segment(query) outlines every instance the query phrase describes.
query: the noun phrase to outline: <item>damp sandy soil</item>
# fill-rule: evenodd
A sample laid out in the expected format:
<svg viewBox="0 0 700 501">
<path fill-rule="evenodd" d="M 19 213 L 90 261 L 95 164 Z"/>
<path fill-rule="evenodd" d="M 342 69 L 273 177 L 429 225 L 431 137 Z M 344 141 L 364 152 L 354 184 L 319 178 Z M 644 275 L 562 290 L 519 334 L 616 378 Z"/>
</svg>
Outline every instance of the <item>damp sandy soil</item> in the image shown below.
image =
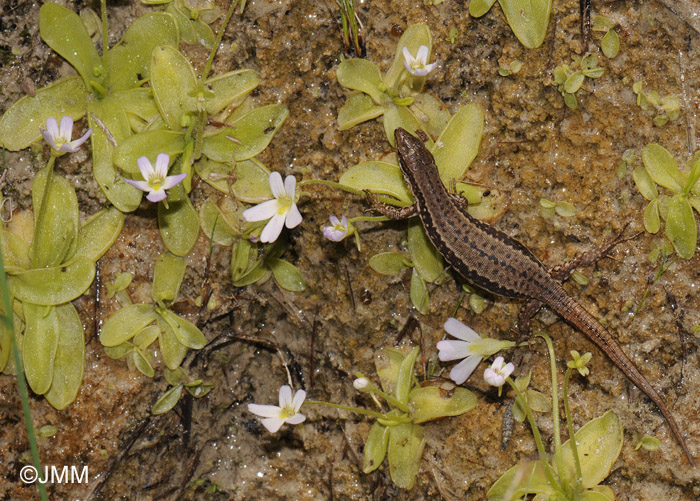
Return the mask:
<svg viewBox="0 0 700 501">
<path fill-rule="evenodd" d="M 272 283 L 238 289 L 229 284 L 230 247 L 210 246 L 203 234 L 188 260 L 188 270 L 176 311 L 200 325 L 211 345 L 184 361 L 193 376 L 213 382 L 214 390 L 203 400 L 184 398 L 171 413 L 152 417 L 148 410 L 167 387 L 161 370 L 153 380 L 106 356 L 95 334 L 100 325 L 118 306 L 106 297 L 104 285 L 122 271 L 133 272 L 132 299 L 147 300 L 154 259 L 162 250 L 153 208 L 146 204 L 127 218 L 122 234 L 100 264 L 100 279 L 89 295 L 77 301 L 87 338 L 85 379 L 76 403 L 59 413 L 39 397 L 30 399 L 35 426 L 56 425 L 56 435 L 40 439 L 41 457 L 45 465 L 89 467 L 88 483 L 49 485 L 51 498 L 144 499 L 483 499 L 489 486 L 510 466 L 537 456 L 530 429 L 516 422 L 511 438 L 503 439 L 503 417 L 512 396 L 499 397 L 479 380 L 482 366 L 468 384 L 481 396 L 477 408 L 465 415 L 426 425 L 427 444 L 416 486 L 410 493 L 393 487 L 386 465 L 368 476 L 361 472 L 363 442 L 371 422 L 342 412 L 305 407 L 306 423 L 271 436 L 246 409 L 249 402 L 275 403 L 278 387 L 287 381 L 286 362 L 295 386 L 305 388 L 311 398 L 351 405 L 373 405 L 351 388 L 354 373 L 374 374 L 374 359 L 381 346 L 421 344 L 429 360 L 460 297 L 461 284 L 450 276 L 441 287 L 432 287 L 429 316 L 413 311 L 408 294 L 409 273 L 388 280 L 368 267 L 368 257 L 383 251 L 405 249 L 405 223 L 361 224 L 362 252 L 348 242 L 338 244 L 323 240 L 319 230 L 331 214 L 361 215 L 364 201 L 326 188 L 311 188 L 300 206 L 305 222 L 290 233 L 286 257 L 302 270 L 309 287 L 302 293 L 288 293 Z M 545 262 L 552 265 L 601 244 L 624 229 L 629 234 L 643 230 L 641 216 L 645 203 L 628 172 L 618 172 L 623 151 L 658 141 L 686 166 L 696 148 L 700 99 L 700 36 L 692 2 L 679 2 L 674 12 L 654 1 L 594 2 L 594 12 L 605 14 L 618 25 L 622 51 L 614 60 L 600 59 L 606 74 L 583 85 L 577 111 L 568 110 L 552 82 L 552 69 L 580 54 L 578 1 L 555 1 L 546 41 L 538 50 L 524 50 L 511 33 L 498 6 L 478 21 L 467 16 L 467 1 L 447 0 L 435 6 L 412 1 L 367 0 L 357 10 L 365 27 L 367 58 L 388 69 L 400 33 L 411 23 L 426 23 L 432 30 L 439 69 L 429 77 L 429 88 L 455 111 L 458 105 L 473 102 L 483 107 L 487 121 L 480 151 L 467 178 L 503 195 L 502 216 L 493 224 L 529 246 Z M 291 115 L 260 160 L 272 169 L 304 179 L 338 179 L 344 170 L 361 161 L 376 159 L 389 150 L 379 119 L 340 133 L 334 120 L 347 95 L 334 78 L 343 51 L 334 2 L 253 0 L 228 26 L 214 72 L 250 67 L 261 74 L 257 103 L 286 103 Z M 611 329 L 632 359 L 666 398 L 694 454 L 700 453 L 700 375 L 695 327 L 700 323 L 700 258 L 675 260 L 667 272 L 651 284 L 657 268 L 647 257 L 662 237 L 644 234 L 617 247 L 610 257 L 583 271 L 591 280 L 587 287 L 567 283 L 570 292 Z M 544 310 L 534 324 L 554 337 L 560 370 L 570 350 L 594 352 L 590 377 L 572 379 L 571 406 L 576 427 L 613 408 L 626 428 L 622 453 L 605 482 L 623 499 L 694 499 L 700 496 L 700 470 L 690 468 L 656 408 L 583 336 Z M 23 81 L 40 87 L 73 70 L 39 40 L 37 2 L 6 0 L 0 20 L 0 113 L 24 94 Z M 37 490 L 20 482 L 18 472 L 29 456 L 15 379 L 2 374 L 0 386 L 0 499 L 33 498 Z M 513 338 L 519 303 L 490 296 L 485 310 L 477 316 L 464 304 L 457 316 L 484 336 Z M 7 153 L 2 192 L 20 206 L 28 205 L 32 176 L 43 164 L 38 151 Z M 89 153 L 60 158 L 55 168 L 76 186 L 83 215 L 91 214 L 106 203 L 90 174 Z M 640 78 L 649 89 L 681 98 L 681 118 L 660 128 L 636 104 L 631 84 Z M 533 388 L 549 393 L 548 362 L 541 344 L 516 354 L 518 374 L 533 370 Z M 113 44 L 145 6 L 123 0 L 109 6 Z M 539 201 L 541 197 L 573 203 L 579 211 L 572 217 L 542 217 Z M 642 435 L 654 435 L 662 441 L 659 451 L 633 450 Z M 518 58 L 525 64 L 517 76 L 499 77 L 498 66 Z M 218 194 L 200 182 L 192 194 L 196 207 Z M 209 291 L 217 307 L 202 316 L 194 300 Z M 542 414 L 537 419 L 546 441 L 551 439 L 551 417 Z M 207 54 L 195 48 L 187 53 L 200 68 Z M 398 339 L 411 316 L 421 326 Z M 280 352 L 251 341 L 252 337 L 275 343 Z M 88 4 L 67 2 L 76 11 Z M 632 311 L 647 297 L 636 318 Z M 458 33 L 452 44 L 449 34 L 453 27 Z"/>
</svg>

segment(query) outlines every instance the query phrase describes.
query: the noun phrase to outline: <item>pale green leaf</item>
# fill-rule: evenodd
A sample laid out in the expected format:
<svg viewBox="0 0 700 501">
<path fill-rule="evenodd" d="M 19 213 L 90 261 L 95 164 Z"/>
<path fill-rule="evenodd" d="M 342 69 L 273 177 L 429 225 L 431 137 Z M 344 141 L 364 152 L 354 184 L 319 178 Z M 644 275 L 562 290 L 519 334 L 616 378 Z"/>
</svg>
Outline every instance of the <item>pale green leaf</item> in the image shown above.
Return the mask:
<svg viewBox="0 0 700 501">
<path fill-rule="evenodd" d="M 652 234 L 656 234 L 660 228 L 659 203 L 658 198 L 654 198 L 646 207 L 644 211 L 643 218 L 644 226 L 646 231 Z"/>
<path fill-rule="evenodd" d="M 141 201 L 143 192 L 125 182 L 113 163 L 113 158 L 115 147 L 107 133 L 108 133 L 118 146 L 129 137 L 131 132 L 128 118 L 119 100 L 113 96 L 108 96 L 104 99 L 91 101 L 88 105 L 88 120 L 92 130 L 91 138 L 93 162 L 93 175 L 108 200 L 118 209 L 123 212 L 132 212 L 138 207 Z M 135 163 L 129 163 L 128 172 L 135 173 L 138 169 Z M 107 132 L 103 130 L 102 125 L 106 128 Z"/>
<path fill-rule="evenodd" d="M 464 388 L 456 388 L 451 391 L 444 390 L 437 386 L 428 386 L 424 387 L 417 387 L 412 390 L 409 395 L 409 405 L 414 423 L 418 424 L 431 420 L 449 416 L 455 416 L 463 414 L 476 407 L 478 400 L 477 396 L 472 392 Z"/>
<path fill-rule="evenodd" d="M 17 299 L 39 305 L 56 305 L 71 301 L 82 295 L 91 285 L 95 275 L 95 263 L 89 259 L 82 257 L 78 257 L 67 263 L 60 266 L 32 269 L 8 277 L 8 285 L 11 292 Z"/>
<path fill-rule="evenodd" d="M 405 255 L 399 252 L 384 252 L 373 256 L 370 258 L 369 263 L 370 267 L 379 274 L 392 276 L 398 274 L 408 267 L 406 264 L 407 259 Z"/>
<path fill-rule="evenodd" d="M 184 386 L 180 384 L 169 389 L 158 399 L 151 409 L 151 413 L 154 415 L 158 415 L 163 414 L 171 410 L 176 405 L 180 398 Z"/>
<path fill-rule="evenodd" d="M 132 363 L 136 368 L 141 373 L 148 377 L 153 378 L 155 374 L 154 370 L 149 359 L 149 356 L 145 353 L 138 347 L 134 347 L 133 351 L 130 354 L 130 359 Z"/>
<path fill-rule="evenodd" d="M 471 0 L 469 4 L 469 12 L 470 16 L 477 18 L 481 17 L 489 11 L 496 0 Z"/>
<path fill-rule="evenodd" d="M 571 74 L 564 83 L 564 90 L 568 93 L 574 94 L 579 90 L 583 83 L 585 76 L 582 71 L 578 70 Z"/>
<path fill-rule="evenodd" d="M 415 132 L 423 128 L 420 122 L 406 106 L 400 106 L 392 104 L 387 104 L 383 117 L 383 124 L 386 136 L 392 146 L 395 146 L 395 140 L 394 133 L 397 128 L 402 128 L 415 135 Z M 430 140 L 425 143 L 429 150 L 432 146 L 432 141 Z"/>
<path fill-rule="evenodd" d="M 46 129 L 46 120 L 50 117 L 54 117 L 59 123 L 63 116 L 69 116 L 75 120 L 82 118 L 85 114 L 88 92 L 82 80 L 78 77 L 68 77 L 54 82 L 36 91 L 35 96 L 25 96 L 13 104 L 0 118 L 0 144 L 10 151 L 16 151 L 26 148 L 36 141 L 42 138 L 39 128 Z"/>
<path fill-rule="evenodd" d="M 431 149 L 443 181 L 448 182 L 461 179 L 478 153 L 484 128 L 484 114 L 481 108 L 475 104 L 468 104 L 460 107 L 458 111 L 450 120 L 442 133 Z"/>
<path fill-rule="evenodd" d="M 295 292 L 305 291 L 306 285 L 301 272 L 297 267 L 285 260 L 277 258 L 269 258 L 265 260 L 265 264 L 269 267 L 277 284 L 284 289 Z"/>
<path fill-rule="evenodd" d="M 434 283 L 441 282 L 444 278 L 444 270 L 442 257 L 430 241 L 419 218 L 415 217 L 409 220 L 408 233 L 408 248 L 411 259 L 415 268 L 423 280 L 427 282 Z"/>
<path fill-rule="evenodd" d="M 166 12 L 150 12 L 140 16 L 133 21 L 118 44 L 109 50 L 107 61 L 109 68 L 109 80 L 108 84 L 111 91 L 126 90 L 138 87 L 144 80 L 148 80 L 151 76 L 151 57 L 155 48 L 159 46 L 169 46 L 176 49 L 179 44 L 179 32 L 175 18 Z"/>
<path fill-rule="evenodd" d="M 505 15 L 509 25 L 520 42 L 526 47 L 530 49 L 536 48 L 540 46 L 544 40 L 546 33 L 550 15 L 552 0 L 498 0 Z"/>
<path fill-rule="evenodd" d="M 363 471 L 366 475 L 380 467 L 384 460 L 387 452 L 390 434 L 390 428 L 376 421 L 371 428 L 367 439 L 365 442 L 363 450 L 364 457 L 363 462 Z"/>
<path fill-rule="evenodd" d="M 205 102 L 206 109 L 209 114 L 215 114 L 227 107 L 234 107 L 240 104 L 252 90 L 258 86 L 259 82 L 259 78 L 256 71 L 249 69 L 242 69 L 215 76 L 205 81 L 213 93 L 213 96 L 208 96 Z"/>
<path fill-rule="evenodd" d="M 153 50 L 151 62 L 151 85 L 157 105 L 165 121 L 171 130 L 178 131 L 182 128 L 181 118 L 183 114 L 196 112 L 198 108 L 198 102 L 194 95 L 197 87 L 196 75 L 190 63 L 185 56 L 174 47 L 166 46 L 159 46 Z"/>
<path fill-rule="evenodd" d="M 351 96 L 347 99 L 345 103 L 338 112 L 337 122 L 339 130 L 347 130 L 360 123 L 373 119 L 382 115 L 385 109 L 384 105 L 376 105 L 370 96 L 363 93 L 359 93 Z"/>
<path fill-rule="evenodd" d="M 114 207 L 110 207 L 97 213 L 88 221 L 81 228 L 78 235 L 78 245 L 75 253 L 75 257 L 85 257 L 93 261 L 97 261 L 103 256 L 116 240 L 120 233 L 124 222 L 124 215 Z"/>
<path fill-rule="evenodd" d="M 196 243 L 199 232 L 199 219 L 196 211 L 180 183 L 168 192 L 168 208 L 162 203 L 158 203 L 158 220 L 160 233 L 164 243 L 170 252 L 178 256 L 184 256 L 190 252 Z"/>
<path fill-rule="evenodd" d="M 240 237 L 240 232 L 235 229 L 231 225 L 220 209 L 212 199 L 207 199 L 200 208 L 199 214 L 201 226 L 204 234 L 214 242 L 218 244 L 228 246 L 232 245 L 236 238 Z"/>
<path fill-rule="evenodd" d="M 397 487 L 404 489 L 410 489 L 414 486 L 417 473 L 420 467 L 420 462 L 425 444 L 424 432 L 421 426 L 411 423 L 403 423 L 396 426 L 391 427 L 388 449 L 388 455 L 389 469 L 392 480 Z"/>
<path fill-rule="evenodd" d="M 365 59 L 356 59 L 343 60 L 338 67 L 336 74 L 339 83 L 344 87 L 362 92 L 370 96 L 377 106 L 383 103 L 389 98 L 381 88 L 383 84 L 380 72 L 375 64 Z"/>
<path fill-rule="evenodd" d="M 620 46 L 620 40 L 618 35 L 614 29 L 610 29 L 604 36 L 601 42 L 601 48 L 604 55 L 608 58 L 612 58 L 616 57 L 619 52 Z"/>
<path fill-rule="evenodd" d="M 680 192 L 685 182 L 678 168 L 677 162 L 665 148 L 655 143 L 652 143 L 645 146 L 642 150 L 642 160 L 651 178 L 658 184 L 667 188 L 675 193 Z"/>
<path fill-rule="evenodd" d="M 146 156 L 153 166 L 159 153 L 164 153 L 169 155 L 171 165 L 175 161 L 175 157 L 185 150 L 185 138 L 184 133 L 160 129 L 162 130 L 156 130 L 148 131 L 130 136 L 121 142 L 115 150 L 113 160 L 115 165 L 124 171 L 134 176 L 138 179 L 142 179 L 137 161 L 139 157 Z"/>
<path fill-rule="evenodd" d="M 575 433 L 575 437 L 578 453 L 581 463 L 581 469 L 584 488 L 591 488 L 596 486 L 608 476 L 614 463 L 617 459 L 621 450 L 624 438 L 623 433 L 623 427 L 617 415 L 612 411 L 607 411 L 603 416 L 593 419 L 587 423 Z M 569 479 L 575 479 L 573 452 L 571 445 L 571 440 L 567 440 L 562 446 L 562 464 L 568 467 Z"/>
<path fill-rule="evenodd" d="M 193 349 L 201 349 L 207 344 L 207 340 L 199 328 L 184 318 L 166 309 L 160 311 L 161 316 L 170 327 L 178 342 L 185 347 Z"/>
<path fill-rule="evenodd" d="M 410 285 L 410 296 L 412 303 L 418 312 L 425 315 L 428 315 L 429 297 L 429 293 L 425 282 L 421 277 L 416 268 L 413 268 Z"/>
<path fill-rule="evenodd" d="M 157 320 L 157 316 L 152 305 L 146 304 L 134 304 L 123 307 L 105 321 L 99 333 L 99 338 L 102 345 L 108 347 L 113 347 L 121 344 L 129 340 L 147 326 Z"/>
<path fill-rule="evenodd" d="M 55 266 L 64 262 L 73 256 L 77 247 L 77 237 L 79 229 L 79 214 L 77 197 L 74 189 L 67 180 L 52 170 L 47 178 L 48 172 L 46 166 L 35 175 L 32 187 L 32 202 L 34 210 L 35 224 L 34 240 L 32 244 L 32 266 L 36 268 L 50 266 Z M 49 189 L 46 197 L 44 197 L 45 187 L 49 182 Z M 42 210 L 41 205 L 45 201 L 46 209 Z"/>
<path fill-rule="evenodd" d="M 344 172 L 339 181 L 340 184 L 356 190 L 361 191 L 366 189 L 379 194 L 388 195 L 394 198 L 398 201 L 398 205 L 410 205 L 413 201 L 412 195 L 408 190 L 405 185 L 401 171 L 398 165 L 379 161 L 370 161 L 357 164 Z"/>
<path fill-rule="evenodd" d="M 101 66 L 101 59 L 79 15 L 63 6 L 52 2 L 42 4 L 39 15 L 39 26 L 41 37 L 51 48 L 67 60 L 80 74 L 87 88 L 92 88 L 91 81 L 102 81 L 102 77 L 98 74 L 105 71 Z"/>
<path fill-rule="evenodd" d="M 638 165 L 633 172 L 633 178 L 637 188 L 645 199 L 652 201 L 658 197 L 658 191 L 655 184 L 644 167 Z"/>
<path fill-rule="evenodd" d="M 240 161 L 249 159 L 258 154 L 266 148 L 289 114 L 289 110 L 286 106 L 278 104 L 273 104 L 253 109 L 213 135 L 205 137 L 202 146 L 202 153 L 212 160 L 229 163 L 233 160 Z"/>
<path fill-rule="evenodd" d="M 549 483 L 546 477 L 544 468 L 541 461 L 529 461 L 517 465 L 506 471 L 491 487 L 487 493 L 487 498 L 494 501 L 511 500 L 519 499 L 527 494 L 538 494 L 549 495 L 553 493 L 554 489 Z"/>
<path fill-rule="evenodd" d="M 273 198 L 269 182 L 270 171 L 258 160 L 253 158 L 236 163 L 235 172 L 235 181 L 231 187 L 232 192 L 238 200 L 249 203 L 260 203 Z"/>
<path fill-rule="evenodd" d="M 451 115 L 446 105 L 436 96 L 431 93 L 426 92 L 415 95 L 413 104 L 408 108 L 422 125 L 423 130 L 428 133 L 430 137 L 436 137 L 444 130 L 450 119 Z"/>
<path fill-rule="evenodd" d="M 172 326 L 164 318 L 158 315 L 158 324 L 161 330 L 159 338 L 159 345 L 162 358 L 167 368 L 173 370 L 179 367 L 187 353 L 188 348 L 179 342 Z"/>
<path fill-rule="evenodd" d="M 26 324 L 23 339 L 22 354 L 25 373 L 28 384 L 35 393 L 42 395 L 48 391 L 53 379 L 54 363 L 59 341 L 60 327 L 56 308 L 41 306 L 25 302 L 22 306 Z"/>
<path fill-rule="evenodd" d="M 694 217 L 693 211 L 685 195 L 680 194 L 672 197 L 667 206 L 667 212 L 665 218 L 665 233 L 671 241 L 676 251 L 681 258 L 689 260 L 694 256 L 697 243 L 697 224 Z"/>
<path fill-rule="evenodd" d="M 56 307 L 59 331 L 57 348 L 53 368 L 53 377 L 51 386 L 45 396 L 49 403 L 55 408 L 59 410 L 63 409 L 72 403 L 76 399 L 82 382 L 85 363 L 85 344 L 83 327 L 78 312 L 70 302 Z"/>
<path fill-rule="evenodd" d="M 163 252 L 157 259 L 154 268 L 152 294 L 153 299 L 156 303 L 169 305 L 176 299 L 186 271 L 186 265 L 185 261 L 182 257 L 174 255 L 169 252 Z"/>
</svg>

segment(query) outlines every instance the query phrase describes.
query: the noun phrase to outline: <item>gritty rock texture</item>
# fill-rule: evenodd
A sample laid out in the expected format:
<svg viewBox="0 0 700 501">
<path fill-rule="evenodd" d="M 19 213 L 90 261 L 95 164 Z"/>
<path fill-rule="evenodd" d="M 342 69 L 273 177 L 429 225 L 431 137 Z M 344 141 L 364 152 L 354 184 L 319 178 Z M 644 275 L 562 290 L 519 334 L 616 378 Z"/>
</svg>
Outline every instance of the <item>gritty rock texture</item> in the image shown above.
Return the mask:
<svg viewBox="0 0 700 501">
<path fill-rule="evenodd" d="M 427 444 L 415 489 L 408 493 L 393 486 L 386 464 L 370 475 L 362 474 L 362 448 L 371 422 L 346 412 L 314 406 L 303 407 L 306 423 L 271 436 L 247 410 L 247 403 L 276 403 L 278 388 L 290 378 L 296 388 L 305 387 L 310 399 L 375 408 L 371 400 L 353 390 L 352 381 L 357 370 L 373 378 L 377 351 L 384 346 L 422 345 L 424 353 L 417 366 L 420 377 L 444 333 L 441 325 L 455 311 L 462 287 L 450 274 L 443 285 L 430 287 L 429 316 L 413 311 L 408 291 L 410 271 L 396 277 L 379 276 L 367 266 L 371 255 L 390 250 L 406 251 L 406 222 L 360 223 L 362 252 L 350 240 L 336 244 L 323 239 L 319 230 L 332 214 L 362 215 L 364 200 L 330 188 L 310 185 L 299 206 L 305 219 L 295 231 L 284 230 L 290 244 L 284 256 L 302 270 L 308 286 L 304 293 L 282 291 L 273 281 L 238 289 L 230 284 L 230 247 L 212 246 L 203 234 L 187 259 L 188 269 L 175 311 L 200 325 L 210 344 L 200 352 L 190 352 L 183 365 L 193 378 L 212 382 L 215 388 L 202 400 L 185 396 L 172 412 L 152 417 L 149 409 L 167 387 L 160 360 L 154 380 L 107 356 L 96 335 L 102 322 L 119 307 L 104 287 L 122 271 L 135 274 L 128 291 L 134 302 L 149 302 L 154 260 L 162 251 L 154 208 L 146 202 L 127 218 L 120 238 L 100 262 L 100 281 L 76 304 L 87 333 L 85 381 L 75 404 L 57 412 L 41 396 L 30 399 L 35 426 L 55 425 L 58 433 L 39 440 L 43 464 L 89 466 L 89 483 L 48 485 L 50 498 L 143 499 L 484 499 L 489 486 L 509 467 L 537 456 L 530 428 L 515 422 L 511 438 L 503 440 L 503 416 L 513 397 L 505 392 L 503 398 L 482 382 L 483 364 L 466 384 L 480 395 L 479 406 L 467 414 L 425 425 Z M 622 41 L 619 56 L 609 61 L 598 51 L 602 33 L 594 33 L 590 49 L 598 53 L 604 76 L 586 82 L 578 94 L 579 110 L 568 110 L 553 83 L 552 69 L 582 55 L 577 1 L 554 2 L 548 33 L 542 47 L 527 51 L 513 36 L 498 5 L 480 19 L 469 18 L 467 1 L 369 0 L 357 6 L 365 31 L 367 57 L 385 71 L 391 63 L 401 32 L 413 22 L 429 25 L 438 69 L 428 79 L 428 86 L 454 113 L 460 104 L 476 103 L 484 109 L 486 125 L 481 148 L 466 177 L 505 201 L 495 225 L 528 246 L 550 266 L 605 242 L 624 229 L 629 235 L 643 230 L 642 211 L 646 203 L 632 182 L 631 169 L 618 170 L 623 151 L 656 142 L 668 149 L 687 173 L 696 149 L 700 98 L 700 38 L 692 2 L 671 10 L 653 1 L 594 2 L 594 12 L 612 18 Z M 347 168 L 391 151 L 379 118 L 340 133 L 335 117 L 349 94 L 335 80 L 343 49 L 335 3 L 310 0 L 253 0 L 231 19 L 213 67 L 214 75 L 242 67 L 259 71 L 261 83 L 254 95 L 257 104 L 285 103 L 290 117 L 260 158 L 270 169 L 302 179 L 337 180 Z M 677 260 L 654 282 L 659 266 L 647 258 L 664 237 L 644 233 L 616 248 L 610 257 L 583 271 L 591 280 L 587 287 L 567 283 L 568 290 L 605 323 L 654 386 L 662 392 L 695 454 L 700 450 L 700 379 L 695 328 L 700 322 L 700 258 Z M 589 378 L 572 377 L 570 402 L 575 428 L 613 408 L 625 427 L 624 449 L 605 482 L 623 499 L 696 499 L 700 494 L 700 472 L 690 467 L 659 413 L 583 335 L 545 311 L 536 316 L 535 326 L 553 337 L 561 374 L 570 350 L 593 352 Z M 0 113 L 22 96 L 25 78 L 39 88 L 74 70 L 42 43 L 38 31 L 39 2 L 8 0 L 0 17 Z M 36 498 L 36 488 L 23 485 L 17 475 L 30 458 L 15 377 L 0 374 L 0 499 Z M 1 191 L 22 209 L 30 208 L 31 179 L 47 158 L 41 147 L 6 154 Z M 486 309 L 476 316 L 464 301 L 456 316 L 486 337 L 513 338 L 519 303 L 489 296 Z M 90 173 L 90 150 L 58 159 L 55 169 L 76 187 L 83 217 L 106 204 Z M 660 128 L 637 106 L 632 84 L 642 78 L 649 89 L 681 98 L 681 118 Z M 546 350 L 537 342 L 514 353 L 517 375 L 533 370 L 531 387 L 546 394 L 551 391 Z M 110 41 L 114 44 L 134 17 L 151 9 L 135 1 L 109 2 Z M 578 210 L 574 217 L 542 216 L 539 198 L 571 202 Z M 195 206 L 222 195 L 200 182 L 191 195 Z M 643 434 L 660 438 L 660 451 L 633 450 Z M 511 77 L 499 77 L 498 66 L 519 59 L 525 65 Z M 551 415 L 536 415 L 546 443 L 552 443 Z M 194 47 L 186 52 L 198 70 L 203 67 L 207 52 Z M 196 298 L 209 295 L 212 309 L 200 309 Z M 421 327 L 401 333 L 411 316 Z M 95 4 L 64 2 L 75 11 Z M 441 366 L 436 376 L 447 377 L 450 366 Z"/>
</svg>

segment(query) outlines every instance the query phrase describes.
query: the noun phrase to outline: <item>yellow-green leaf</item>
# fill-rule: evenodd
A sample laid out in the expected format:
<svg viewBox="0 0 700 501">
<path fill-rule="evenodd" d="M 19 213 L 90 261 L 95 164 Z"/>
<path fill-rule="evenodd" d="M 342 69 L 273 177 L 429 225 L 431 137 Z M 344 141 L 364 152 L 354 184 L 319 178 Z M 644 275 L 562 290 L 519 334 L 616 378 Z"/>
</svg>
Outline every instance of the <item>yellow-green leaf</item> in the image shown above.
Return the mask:
<svg viewBox="0 0 700 501">
<path fill-rule="evenodd" d="M 157 316 L 152 305 L 146 304 L 134 304 L 123 307 L 105 321 L 99 334 L 99 338 L 102 345 L 108 347 L 113 347 L 122 344 L 130 339 L 147 326 L 157 320 Z"/>
<path fill-rule="evenodd" d="M 85 344 L 83 327 L 78 312 L 71 303 L 56 306 L 59 328 L 58 343 L 54 361 L 52 384 L 45 396 L 49 403 L 55 408 L 59 410 L 63 409 L 72 403 L 77 397 L 82 381 L 85 362 Z"/>
<path fill-rule="evenodd" d="M 91 285 L 95 275 L 95 263 L 89 259 L 82 257 L 78 257 L 66 264 L 53 267 L 32 269 L 8 277 L 8 286 L 13 295 L 19 300 L 39 305 L 55 305 L 71 301 L 84 293 Z"/>
</svg>

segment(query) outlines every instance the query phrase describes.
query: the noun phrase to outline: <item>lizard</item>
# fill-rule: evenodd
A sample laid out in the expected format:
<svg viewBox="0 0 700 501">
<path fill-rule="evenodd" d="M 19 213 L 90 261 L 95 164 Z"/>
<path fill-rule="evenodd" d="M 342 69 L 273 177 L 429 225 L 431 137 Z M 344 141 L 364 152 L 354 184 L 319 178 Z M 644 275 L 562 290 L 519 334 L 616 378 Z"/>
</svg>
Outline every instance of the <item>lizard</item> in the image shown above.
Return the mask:
<svg viewBox="0 0 700 501">
<path fill-rule="evenodd" d="M 469 282 L 494 295 L 528 301 L 522 311 L 528 310 L 531 316 L 543 305 L 548 306 L 568 323 L 582 332 L 601 349 L 624 374 L 653 401 L 665 419 L 691 465 L 694 466 L 694 460 L 675 420 L 663 399 L 605 327 L 570 295 L 539 259 L 523 244 L 501 231 L 469 214 L 466 209 L 466 200 L 450 193 L 444 185 L 433 157 L 421 140 L 402 128 L 396 128 L 395 139 L 401 172 L 408 187 L 414 197 L 413 205 L 401 208 L 392 207 L 380 202 L 376 195 L 367 192 L 372 208 L 391 219 L 404 219 L 418 214 L 429 239 L 452 269 Z M 519 322 L 520 332 L 529 331 L 529 318 L 526 326 Z"/>
</svg>

